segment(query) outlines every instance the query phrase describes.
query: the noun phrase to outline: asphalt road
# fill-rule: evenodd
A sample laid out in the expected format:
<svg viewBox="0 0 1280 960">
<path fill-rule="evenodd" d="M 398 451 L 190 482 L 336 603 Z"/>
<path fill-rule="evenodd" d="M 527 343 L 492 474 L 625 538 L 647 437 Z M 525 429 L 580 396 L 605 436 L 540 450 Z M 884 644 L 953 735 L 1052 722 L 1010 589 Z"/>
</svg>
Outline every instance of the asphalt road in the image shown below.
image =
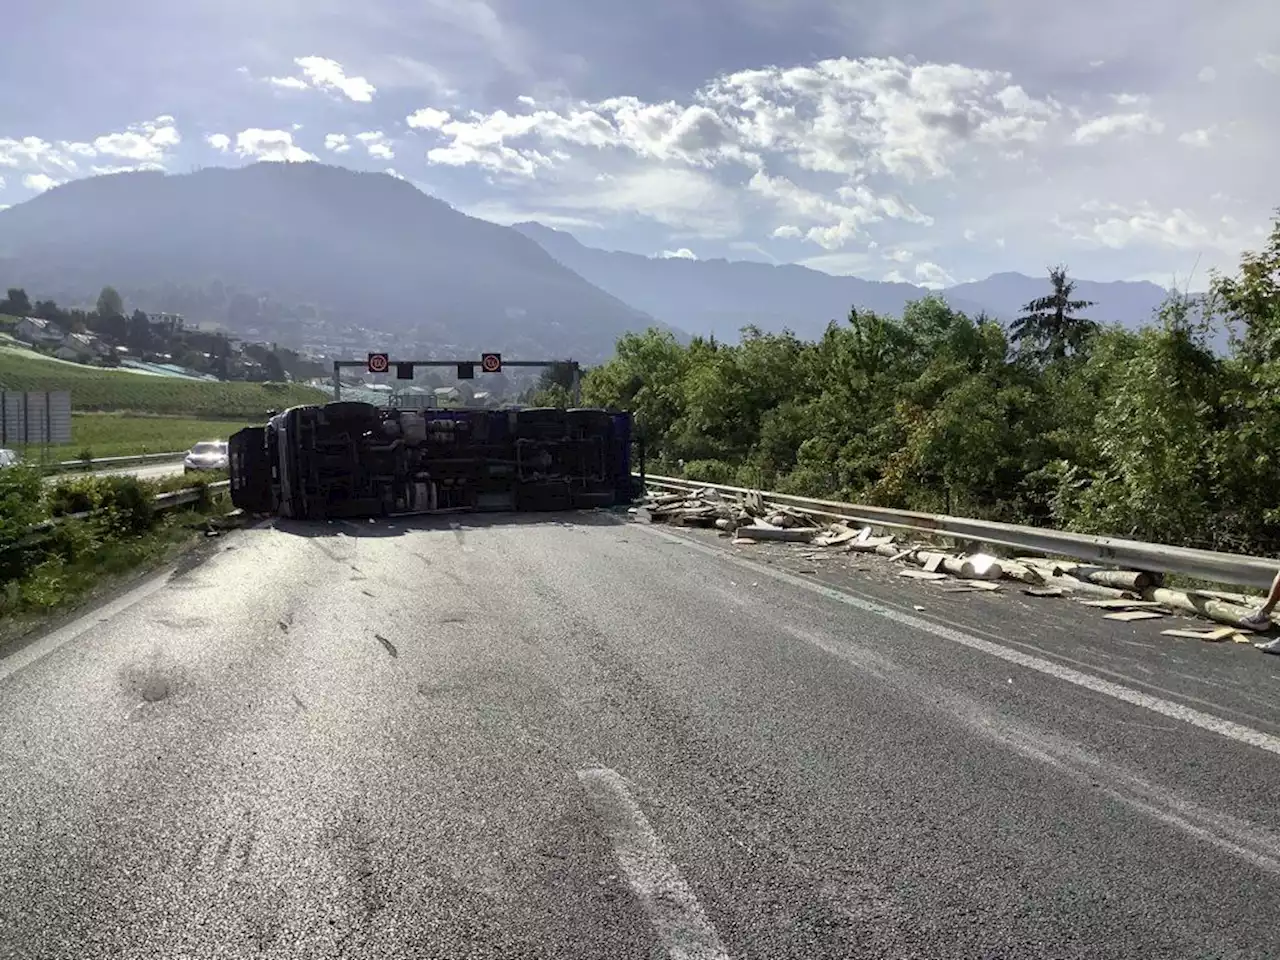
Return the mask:
<svg viewBox="0 0 1280 960">
<path fill-rule="evenodd" d="M 1013 958 L 1256 958 L 1280 956 L 1280 691 L 1277 659 L 1244 647 L 1159 638 L 1160 624 L 1117 624 L 1074 604 L 1004 595 L 953 594 L 781 550 L 733 550 L 715 537 L 636 526 L 607 514 L 251 529 L 209 542 L 209 553 L 0 661 L 0 957 L 81 957 Z"/>
<path fill-rule="evenodd" d="M 125 475 L 135 476 L 141 479 L 154 480 L 183 474 L 183 463 L 179 460 L 146 464 L 136 464 L 114 468 L 91 471 L 94 476 Z M 73 471 L 51 474 L 45 478 L 47 483 L 55 483 L 59 481 L 84 475 L 83 473 Z"/>
</svg>

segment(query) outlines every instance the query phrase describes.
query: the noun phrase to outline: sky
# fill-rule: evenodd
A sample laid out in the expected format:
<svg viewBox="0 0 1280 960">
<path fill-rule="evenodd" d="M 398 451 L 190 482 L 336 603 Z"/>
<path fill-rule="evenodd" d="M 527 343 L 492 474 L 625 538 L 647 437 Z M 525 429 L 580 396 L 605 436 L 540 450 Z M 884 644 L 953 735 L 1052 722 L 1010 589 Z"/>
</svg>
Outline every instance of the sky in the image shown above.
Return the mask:
<svg viewBox="0 0 1280 960">
<path fill-rule="evenodd" d="M 143 167 L 181 173 L 205 166 L 312 160 L 395 174 L 470 214 L 505 223 L 532 219 L 571 232 L 588 245 L 652 255 L 793 262 L 835 273 L 940 287 L 1005 271 L 1039 274 L 1058 262 L 1088 280 L 1144 279 L 1202 290 L 1212 269 L 1232 270 L 1242 251 L 1260 247 L 1280 200 L 1274 158 L 1280 154 L 1280 4 L 1275 0 L 1047 1 L 1037 0 L 389 0 L 114 0 L 8 0 L 6 55 L 0 59 L 0 206 L 17 204 L 68 179 Z"/>
</svg>

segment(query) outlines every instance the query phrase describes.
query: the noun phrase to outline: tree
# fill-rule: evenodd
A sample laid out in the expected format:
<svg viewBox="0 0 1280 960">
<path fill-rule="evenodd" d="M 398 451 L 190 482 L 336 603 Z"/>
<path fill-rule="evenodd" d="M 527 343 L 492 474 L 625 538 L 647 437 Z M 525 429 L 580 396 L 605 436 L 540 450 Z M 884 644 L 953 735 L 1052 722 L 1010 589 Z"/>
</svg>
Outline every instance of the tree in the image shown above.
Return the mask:
<svg viewBox="0 0 1280 960">
<path fill-rule="evenodd" d="M 286 379 L 286 372 L 283 364 L 277 353 L 273 351 L 268 351 L 263 360 L 263 366 L 267 379 L 271 381 L 282 382 Z"/>
<path fill-rule="evenodd" d="M 103 287 L 97 300 L 97 313 L 103 317 L 124 316 L 124 304 L 121 296 L 116 289 L 109 285 Z"/>
<path fill-rule="evenodd" d="M 1011 327 L 1011 340 L 1019 349 L 1042 363 L 1061 361 L 1068 356 L 1081 353 L 1089 339 L 1097 331 L 1097 323 L 1074 314 L 1095 305 L 1090 301 L 1072 299 L 1076 282 L 1068 279 L 1066 266 L 1060 265 L 1049 269 L 1049 277 L 1052 288 L 1051 294 L 1032 301 L 1023 307 L 1023 315 L 1014 321 Z"/>
<path fill-rule="evenodd" d="M 28 296 L 22 288 L 8 288 L 5 300 L 0 302 L 0 313 L 22 317 L 31 315 L 32 306 Z"/>
</svg>

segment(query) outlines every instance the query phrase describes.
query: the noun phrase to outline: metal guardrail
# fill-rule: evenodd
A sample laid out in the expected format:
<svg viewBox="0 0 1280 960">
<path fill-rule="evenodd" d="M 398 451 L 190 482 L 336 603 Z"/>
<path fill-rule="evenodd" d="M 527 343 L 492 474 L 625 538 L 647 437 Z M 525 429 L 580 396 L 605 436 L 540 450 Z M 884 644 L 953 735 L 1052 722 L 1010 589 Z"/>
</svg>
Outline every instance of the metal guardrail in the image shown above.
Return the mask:
<svg viewBox="0 0 1280 960">
<path fill-rule="evenodd" d="M 135 464 L 180 460 L 186 456 L 187 450 L 165 453 L 132 455 L 81 460 L 62 461 L 45 465 L 44 469 L 50 472 L 63 472 L 75 470 L 88 470 L 107 469 Z"/>
<path fill-rule="evenodd" d="M 156 509 L 161 511 L 196 502 L 200 499 L 202 492 L 200 488 L 189 488 L 181 490 L 168 492 L 157 495 L 154 501 Z M 230 481 L 226 480 L 208 484 L 204 488 L 205 493 L 229 491 L 230 487 Z"/>
<path fill-rule="evenodd" d="M 198 486 L 159 494 L 153 498 L 154 509 L 161 512 L 200 501 L 203 492 Z M 83 511 L 78 513 L 65 514 L 51 518 L 28 528 L 25 535 L 32 535 L 46 532 L 63 523 L 86 519 L 93 515 L 93 511 Z M 225 480 L 207 484 L 204 489 L 203 494 L 229 492 L 231 481 Z"/>
<path fill-rule="evenodd" d="M 1268 588 L 1280 566 L 1280 560 L 1107 537 L 1057 531 L 1049 529 L 838 502 L 662 476 L 647 475 L 643 478 L 650 486 L 675 491 L 710 489 L 733 494 L 759 493 L 765 500 L 817 517 L 848 520 L 864 524 L 929 533 L 1059 557 L 1155 573 L 1176 573 L 1220 584 Z"/>
</svg>

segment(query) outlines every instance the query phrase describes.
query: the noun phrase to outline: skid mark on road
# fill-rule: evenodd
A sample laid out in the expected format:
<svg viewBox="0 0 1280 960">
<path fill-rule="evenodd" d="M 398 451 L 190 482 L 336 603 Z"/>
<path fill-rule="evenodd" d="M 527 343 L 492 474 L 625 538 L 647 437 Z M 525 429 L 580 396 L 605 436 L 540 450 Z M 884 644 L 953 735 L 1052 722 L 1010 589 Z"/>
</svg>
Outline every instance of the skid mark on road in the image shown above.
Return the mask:
<svg viewBox="0 0 1280 960">
<path fill-rule="evenodd" d="M 578 771 L 577 775 L 598 815 L 611 842 L 618 862 L 668 954 L 674 960 L 730 960 L 717 933 L 703 912 L 697 900 L 618 773 L 605 767 Z"/>
<path fill-rule="evenodd" d="M 846 593 L 840 590 L 649 527 L 636 527 L 670 542 L 837 601 L 847 605 L 926 632 L 959 645 L 985 653 L 1011 663 L 1191 725 L 1201 729 L 1280 756 L 1280 737 L 1167 700 L 1140 691 L 953 628 Z"/>
</svg>

